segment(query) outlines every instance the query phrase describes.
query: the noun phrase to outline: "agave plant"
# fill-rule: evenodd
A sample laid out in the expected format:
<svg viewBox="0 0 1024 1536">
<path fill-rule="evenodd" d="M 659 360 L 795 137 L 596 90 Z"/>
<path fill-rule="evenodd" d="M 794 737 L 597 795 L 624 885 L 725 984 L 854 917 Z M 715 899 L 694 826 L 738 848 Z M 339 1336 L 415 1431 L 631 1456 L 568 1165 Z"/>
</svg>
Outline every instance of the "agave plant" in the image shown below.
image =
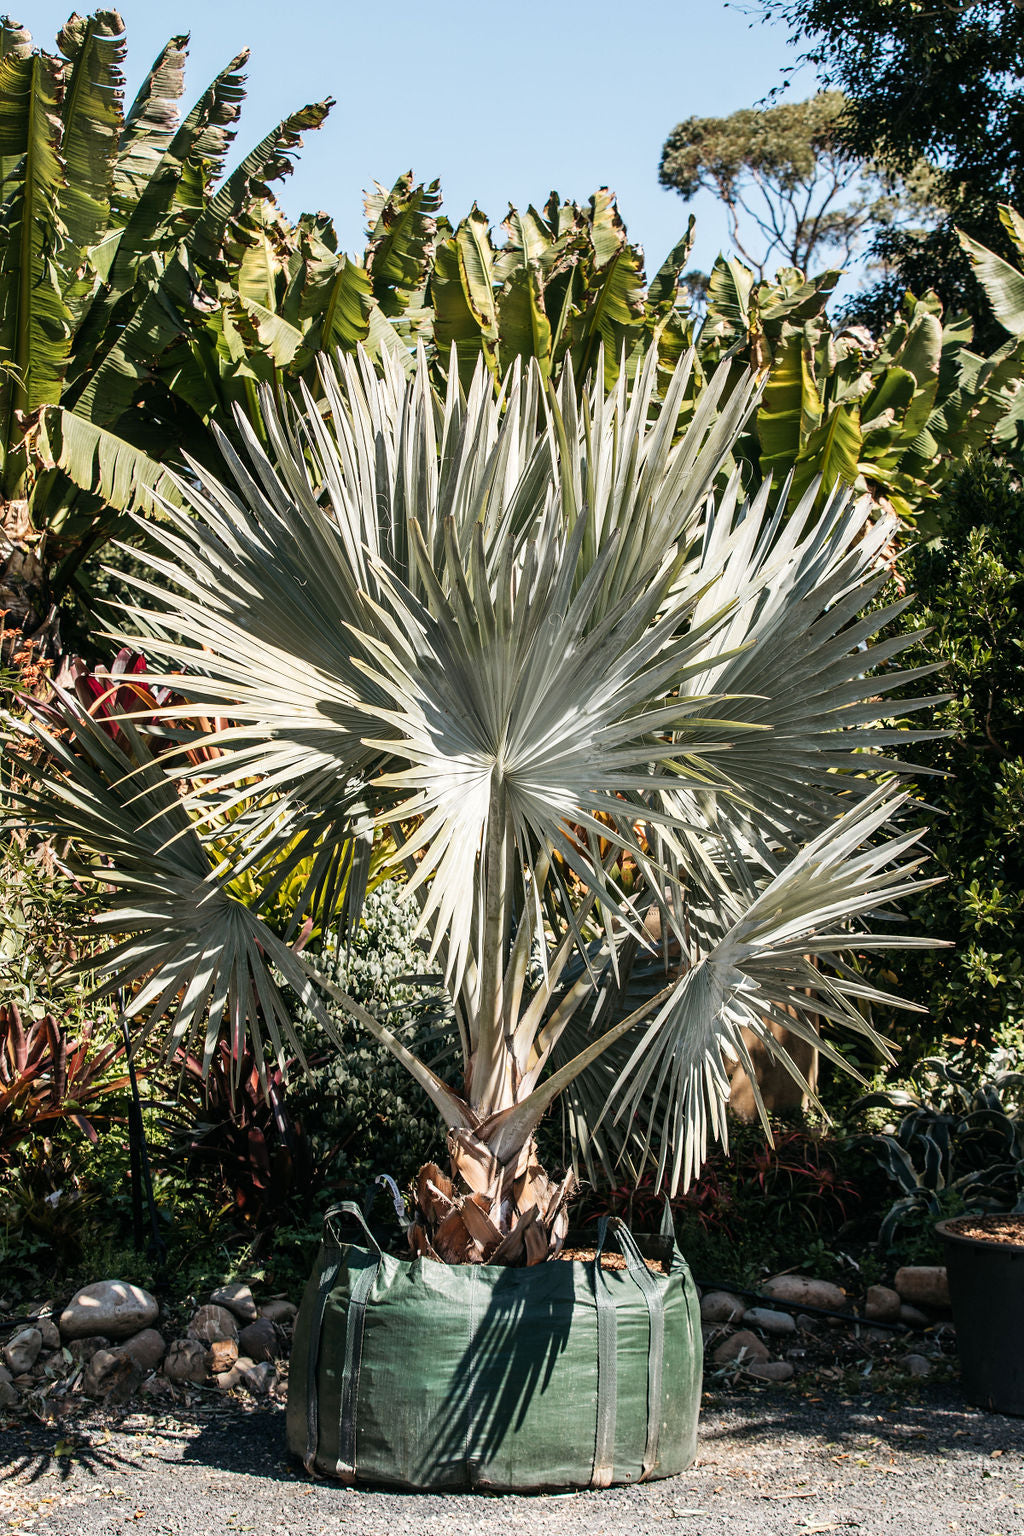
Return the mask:
<svg viewBox="0 0 1024 1536">
<path fill-rule="evenodd" d="M 576 389 L 569 362 L 556 394 L 534 364 L 512 368 L 497 396 L 482 364 L 464 395 L 453 367 L 445 395 L 434 394 L 424 357 L 410 379 L 398 361 L 354 357 L 322 370 L 322 404 L 262 405 L 269 449 L 240 417 L 244 459 L 221 437 L 225 479 L 199 468 L 152 534 L 157 544 L 123 614 L 124 638 L 165 669 L 152 675 L 183 698 L 111 733 L 67 697 L 65 733 L 33 726 L 42 748 L 17 799 L 16 818 L 73 843 L 72 867 L 109 890 L 95 930 L 114 945 L 90 960 L 139 1023 L 210 1062 L 226 1029 L 236 1054 L 297 1051 L 289 989 L 332 1031 L 330 1004 L 345 1010 L 407 1066 L 446 1124 L 451 1170 L 423 1169 L 409 1235 L 417 1252 L 450 1261 L 539 1262 L 560 1249 L 575 1173 L 551 1179 L 538 1162 L 535 1135 L 544 1115 L 565 1094 L 579 1160 L 647 1166 L 674 1188 L 699 1172 L 711 1134 L 725 1138 L 726 1058 L 749 1064 L 744 1027 L 780 1056 L 772 1020 L 846 1064 L 817 1021 L 867 1037 L 884 1054 L 866 1008 L 889 997 L 866 985 L 846 953 L 927 941 L 872 932 L 869 917 L 920 886 L 917 831 L 900 830 L 902 764 L 882 751 L 902 735 L 886 727 L 884 692 L 920 674 L 880 669 L 907 640 L 866 645 L 893 609 L 858 617 L 887 579 L 876 558 L 892 531 L 832 496 L 818 516 L 815 486 L 784 517 L 764 489 L 745 502 L 738 474 L 712 489 L 756 398 L 753 382 L 730 393 L 720 370 L 677 432 L 693 359 L 680 366 L 657 410 L 654 350 L 634 381 Z M 308 901 L 346 882 L 339 932 L 356 925 L 369 854 L 386 837 L 424 946 L 449 987 L 462 1043 L 462 1076 L 446 1082 L 391 1028 L 298 954 L 238 893 L 238 875 L 274 859 L 284 871 L 309 858 Z"/>
<path fill-rule="evenodd" d="M 901 1229 L 916 1221 L 933 1222 L 959 1207 L 971 1213 L 1024 1211 L 1024 1110 L 1021 1103 L 1024 1075 L 1007 1069 L 977 1078 L 941 1058 L 925 1058 L 918 1064 L 920 1085 L 915 1093 L 896 1088 L 868 1094 L 852 1107 L 852 1116 L 883 1109 L 894 1117 L 894 1123 L 852 1136 L 850 1142 L 871 1157 L 899 1193 L 879 1226 L 879 1243 L 890 1251 L 898 1246 Z"/>
</svg>

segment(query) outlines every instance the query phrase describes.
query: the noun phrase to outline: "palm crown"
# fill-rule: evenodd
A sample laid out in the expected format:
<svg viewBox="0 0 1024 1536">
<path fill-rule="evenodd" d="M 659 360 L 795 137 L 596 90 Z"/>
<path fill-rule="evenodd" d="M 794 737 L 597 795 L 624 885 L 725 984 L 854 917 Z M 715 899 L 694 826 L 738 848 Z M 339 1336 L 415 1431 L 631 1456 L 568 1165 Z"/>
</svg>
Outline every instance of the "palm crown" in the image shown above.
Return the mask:
<svg viewBox="0 0 1024 1536">
<path fill-rule="evenodd" d="M 881 751 L 901 734 L 884 725 L 884 692 L 916 675 L 887 665 L 904 641 L 866 646 L 892 609 L 859 617 L 887 579 L 877 557 L 893 531 L 833 497 L 818 515 L 813 489 L 785 514 L 766 486 L 748 503 L 728 456 L 757 391 L 753 381 L 731 389 L 722 368 L 685 424 L 689 368 L 681 366 L 659 402 L 653 353 L 633 384 L 546 389 L 536 366 L 512 371 L 497 394 L 481 366 L 464 396 L 455 376 L 442 399 L 431 390 L 423 358 L 412 378 L 386 359 L 379 374 L 363 356 L 323 371 L 323 402 L 278 409 L 265 398 L 266 447 L 241 420 L 247 460 L 221 440 L 230 482 L 199 468 L 159 527 L 123 619 L 178 696 L 152 718 L 121 721 L 116 735 L 66 701 L 70 739 L 33 728 L 48 748 L 20 795 L 21 818 L 74 841 L 79 862 L 112 893 L 96 925 L 115 942 L 98 959 L 108 988 L 133 988 L 130 1010 L 149 1030 L 167 1018 L 173 1043 L 204 1032 L 208 1060 L 222 1031 L 296 1047 L 286 989 L 301 995 L 331 1032 L 330 1002 L 350 1011 L 411 1070 L 446 1122 L 453 1171 L 423 1170 L 411 1238 L 418 1251 L 448 1259 L 537 1262 L 561 1246 L 573 1174 L 552 1182 L 538 1164 L 533 1135 L 549 1106 L 564 1093 L 580 1156 L 655 1165 L 673 1187 L 700 1168 L 710 1133 L 724 1134 L 725 1057 L 749 1063 L 744 1028 L 780 1054 L 772 1020 L 841 1057 L 814 1032 L 817 1019 L 878 1039 L 864 1005 L 895 1002 L 868 985 L 845 953 L 918 940 L 870 934 L 869 916 L 918 886 L 917 833 L 899 830 L 901 764 Z M 292 929 L 312 906 L 332 912 L 340 935 L 358 921 L 371 859 L 403 876 L 424 940 L 452 995 L 464 1054 L 462 1081 L 445 1084 L 393 1029 L 342 993 L 265 920 L 268 897 L 300 864 L 309 874 Z M 246 902 L 237 877 L 256 869 L 263 897 Z"/>
</svg>

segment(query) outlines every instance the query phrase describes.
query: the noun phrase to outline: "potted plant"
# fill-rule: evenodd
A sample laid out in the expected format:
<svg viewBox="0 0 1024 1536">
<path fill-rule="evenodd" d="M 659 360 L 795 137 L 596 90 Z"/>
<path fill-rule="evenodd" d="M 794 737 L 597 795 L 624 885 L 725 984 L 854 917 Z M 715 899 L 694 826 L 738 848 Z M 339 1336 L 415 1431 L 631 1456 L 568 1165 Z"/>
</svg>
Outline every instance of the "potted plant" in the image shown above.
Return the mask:
<svg viewBox="0 0 1024 1536">
<path fill-rule="evenodd" d="M 880 1224 L 879 1241 L 882 1249 L 897 1250 L 929 1216 L 943 1244 L 962 1380 L 967 1398 L 983 1407 L 1024 1415 L 1024 1202 L 1024 1115 L 1020 1106 L 1024 1075 L 1007 1069 L 981 1075 L 963 1065 L 932 1056 L 917 1063 L 914 1091 L 895 1089 L 870 1094 L 853 1107 L 855 1112 L 883 1109 L 899 1117 L 891 1126 L 857 1135 L 853 1142 L 874 1158 L 900 1193 Z M 965 1213 L 936 1220 L 945 1209 Z"/>
<path fill-rule="evenodd" d="M 963 1388 L 968 1399 L 977 1405 L 1008 1414 L 1024 1415 L 1024 1214 L 987 1214 L 947 1218 L 936 1225 L 943 1241 Z"/>
<path fill-rule="evenodd" d="M 943 1242 L 963 1388 L 969 1400 L 988 1409 L 1024 1416 L 1024 1192 L 1020 1186 L 1024 1163 L 1024 1119 L 1019 1098 L 1024 1080 L 1018 1072 L 1004 1071 L 975 1083 L 947 1068 L 944 1075 L 958 1089 L 963 1109 L 949 1136 L 965 1163 L 974 1149 L 975 1168 L 954 1184 L 969 1213 L 940 1220 L 935 1226 Z"/>
<path fill-rule="evenodd" d="M 758 389 L 721 368 L 692 408 L 690 359 L 659 396 L 653 350 L 632 382 L 577 392 L 568 365 L 556 395 L 533 363 L 495 387 L 481 366 L 464 396 L 455 376 L 438 399 L 423 362 L 341 360 L 298 409 L 263 396 L 263 439 L 240 417 L 246 461 L 219 437 L 230 480 L 197 465 L 148 541 L 121 623 L 175 697 L 145 717 L 98 720 L 66 699 L 64 734 L 36 724 L 16 816 L 71 845 L 70 861 L 108 891 L 93 931 L 112 943 L 89 960 L 109 990 L 125 988 L 140 1039 L 160 1029 L 210 1063 L 225 1032 L 237 1055 L 298 1052 L 288 991 L 310 1006 L 331 1038 L 331 1008 L 345 1009 L 408 1068 L 446 1124 L 451 1168 L 422 1170 L 409 1223 L 410 1260 L 330 1233 L 305 1299 L 292 1369 L 289 1439 L 321 1471 L 415 1485 L 570 1486 L 671 1474 L 692 1459 L 700 1379 L 700 1337 L 692 1285 L 678 1254 L 655 1276 L 622 1230 L 620 1269 L 558 1261 L 579 1169 L 624 1164 L 674 1188 L 700 1170 L 710 1135 L 725 1138 L 726 1059 L 749 1065 L 744 1028 L 784 1059 L 772 1020 L 845 1065 L 817 1021 L 856 1032 L 887 1054 L 864 1005 L 882 1000 L 844 954 L 916 940 L 872 933 L 867 917 L 919 887 L 916 832 L 900 829 L 902 764 L 880 750 L 903 736 L 885 723 L 885 693 L 919 674 L 878 670 L 907 641 L 866 644 L 894 610 L 858 617 L 884 584 L 893 522 L 813 486 L 794 507 L 767 484 L 748 502 L 729 456 Z M 340 939 L 357 923 L 371 859 L 397 873 L 452 1000 L 463 1049 L 460 1076 L 446 1082 L 407 1047 L 400 1029 L 369 1013 L 313 967 L 295 942 L 308 910 L 332 910 Z M 556 1175 L 539 1166 L 535 1132 L 560 1100 L 573 1132 L 576 1166 Z M 307 860 L 306 893 L 285 933 L 264 920 L 279 887 Z"/>
</svg>

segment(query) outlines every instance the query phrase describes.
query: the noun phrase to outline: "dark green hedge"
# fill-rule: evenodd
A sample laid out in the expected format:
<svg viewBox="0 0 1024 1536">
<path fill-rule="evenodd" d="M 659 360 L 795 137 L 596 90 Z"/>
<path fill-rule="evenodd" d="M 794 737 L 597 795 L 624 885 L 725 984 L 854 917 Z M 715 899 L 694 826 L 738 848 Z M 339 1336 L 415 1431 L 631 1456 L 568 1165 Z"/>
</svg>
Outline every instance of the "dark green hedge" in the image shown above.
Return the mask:
<svg viewBox="0 0 1024 1536">
<path fill-rule="evenodd" d="M 942 739 L 920 744 L 908 755 L 948 776 L 920 779 L 920 795 L 938 811 L 928 841 L 942 883 L 907 905 L 907 929 L 953 942 L 954 949 L 905 954 L 893 963 L 902 993 L 926 1005 L 931 1013 L 904 1050 L 903 1064 L 909 1066 L 914 1054 L 937 1048 L 976 1061 L 1001 1047 L 1019 1058 L 1024 1040 L 1024 491 L 1008 466 L 980 454 L 967 462 L 952 481 L 941 508 L 943 539 L 912 552 L 905 567 L 907 585 L 919 598 L 899 624 L 906 632 L 926 624 L 934 631 L 914 644 L 898 663 L 912 666 L 940 656 L 947 664 L 937 683 L 952 696 L 935 714 L 934 725 L 950 733 Z"/>
</svg>

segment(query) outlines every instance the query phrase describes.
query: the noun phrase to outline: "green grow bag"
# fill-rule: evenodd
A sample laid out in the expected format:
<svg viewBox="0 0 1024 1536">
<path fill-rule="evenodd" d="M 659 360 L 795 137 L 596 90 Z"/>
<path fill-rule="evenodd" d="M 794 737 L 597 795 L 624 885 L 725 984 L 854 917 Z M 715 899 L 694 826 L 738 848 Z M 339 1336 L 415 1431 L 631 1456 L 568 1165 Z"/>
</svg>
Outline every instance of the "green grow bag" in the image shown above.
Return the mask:
<svg viewBox="0 0 1024 1536">
<path fill-rule="evenodd" d="M 628 1267 L 614 1272 L 593 1262 L 553 1261 L 525 1268 L 402 1260 L 380 1252 L 356 1206 L 345 1205 L 328 1214 L 323 1242 L 298 1315 L 290 1368 L 287 1422 L 288 1446 L 310 1470 L 340 1479 L 421 1489 L 554 1490 L 634 1482 L 679 1474 L 694 1460 L 702 1371 L 702 1341 L 696 1287 L 673 1238 L 664 1243 L 668 1274 L 649 1270 L 634 1238 L 619 1221 L 609 1225 Z M 345 1240 L 338 1218 L 357 1221 L 368 1243 Z M 609 1222 L 600 1225 L 597 1247 L 600 1254 Z"/>
</svg>

